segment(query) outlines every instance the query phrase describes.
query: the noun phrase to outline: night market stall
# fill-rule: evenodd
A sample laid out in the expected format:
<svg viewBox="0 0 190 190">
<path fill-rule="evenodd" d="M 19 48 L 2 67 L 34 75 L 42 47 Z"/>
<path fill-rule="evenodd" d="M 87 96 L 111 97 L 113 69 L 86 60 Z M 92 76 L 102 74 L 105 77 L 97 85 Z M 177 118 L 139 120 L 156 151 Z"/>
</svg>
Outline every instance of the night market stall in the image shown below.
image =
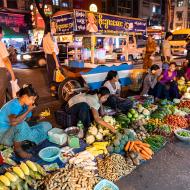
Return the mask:
<svg viewBox="0 0 190 190">
<path fill-rule="evenodd" d="M 140 81 L 142 77 L 144 70 L 135 69 L 130 60 L 137 60 L 143 56 L 144 50 L 142 46 L 143 38 L 146 34 L 146 20 L 98 13 L 90 12 L 82 10 L 73 10 L 75 11 L 66 13 L 58 12 L 53 17 L 51 26 L 55 33 L 56 38 L 60 48 L 60 58 L 61 62 L 64 62 L 64 69 L 67 74 L 66 80 L 62 82 L 59 88 L 59 96 L 64 99 L 65 92 L 68 92 L 67 84 L 70 83 L 78 89 L 80 89 L 84 86 L 84 82 L 92 89 L 97 89 L 100 87 L 106 76 L 108 71 L 113 70 L 119 71 L 118 72 L 122 87 L 132 84 L 133 80 Z"/>
</svg>

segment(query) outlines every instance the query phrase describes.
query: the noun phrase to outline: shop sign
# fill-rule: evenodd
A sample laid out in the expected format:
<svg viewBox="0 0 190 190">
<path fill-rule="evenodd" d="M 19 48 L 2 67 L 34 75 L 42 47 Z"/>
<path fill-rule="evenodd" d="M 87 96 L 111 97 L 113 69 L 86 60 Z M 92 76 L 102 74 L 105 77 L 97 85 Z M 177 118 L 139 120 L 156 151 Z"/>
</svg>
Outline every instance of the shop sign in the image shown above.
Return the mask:
<svg viewBox="0 0 190 190">
<path fill-rule="evenodd" d="M 4 25 L 13 29 L 15 30 L 13 31 L 19 32 L 19 31 L 21 27 L 25 27 L 26 23 L 25 25 L 24 19 L 24 15 L 20 14 L 16 14 L 8 13 L 0 12 L 0 25 Z"/>
<path fill-rule="evenodd" d="M 146 20 L 142 20 L 130 18 L 128 18 L 116 16 L 106 14 L 98 13 L 94 13 L 86 11 L 80 10 L 74 10 L 75 24 L 75 29 L 78 31 L 87 31 L 97 33 L 95 32 L 106 33 L 118 33 L 137 32 L 142 32 L 142 33 L 146 31 Z"/>
<path fill-rule="evenodd" d="M 56 34 L 68 34 L 72 33 L 74 29 L 73 28 L 74 23 L 73 18 L 73 13 L 68 13 L 70 14 L 67 14 L 59 16 L 53 17 L 52 22 L 52 26 L 51 24 L 52 29 L 56 31 Z"/>
</svg>

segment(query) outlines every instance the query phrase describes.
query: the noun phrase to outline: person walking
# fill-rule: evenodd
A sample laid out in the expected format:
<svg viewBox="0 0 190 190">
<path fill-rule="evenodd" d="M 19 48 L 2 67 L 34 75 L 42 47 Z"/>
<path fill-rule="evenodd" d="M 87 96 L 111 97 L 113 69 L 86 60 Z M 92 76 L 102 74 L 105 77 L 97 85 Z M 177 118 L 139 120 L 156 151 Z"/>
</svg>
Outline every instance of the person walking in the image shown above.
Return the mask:
<svg viewBox="0 0 190 190">
<path fill-rule="evenodd" d="M 1 26 L 0 27 L 0 109 L 3 106 L 6 100 L 6 92 L 8 84 L 8 82 L 7 69 L 9 73 L 10 73 L 12 81 L 14 81 L 16 80 L 15 75 L 13 71 L 11 63 L 9 59 L 9 54 L 5 45 L 1 40 L 2 40 L 3 36 L 3 30 Z"/>
<path fill-rule="evenodd" d="M 144 69 L 149 69 L 152 65 L 152 61 L 151 57 L 156 50 L 156 43 L 154 39 L 153 39 L 151 35 L 148 35 L 148 37 L 146 47 L 146 51 L 145 56 L 143 62 L 144 63 L 143 66 Z"/>
<path fill-rule="evenodd" d="M 46 32 L 45 30 L 45 35 L 43 39 L 43 48 L 46 56 L 47 66 L 47 72 L 48 78 L 50 89 L 52 92 L 52 96 L 54 95 L 53 90 L 54 92 L 55 84 L 53 79 L 54 77 L 54 73 L 55 69 L 59 69 L 60 67 L 58 56 L 59 52 L 59 49 L 57 43 L 52 34 L 50 26 L 50 24 L 47 28 Z"/>
</svg>

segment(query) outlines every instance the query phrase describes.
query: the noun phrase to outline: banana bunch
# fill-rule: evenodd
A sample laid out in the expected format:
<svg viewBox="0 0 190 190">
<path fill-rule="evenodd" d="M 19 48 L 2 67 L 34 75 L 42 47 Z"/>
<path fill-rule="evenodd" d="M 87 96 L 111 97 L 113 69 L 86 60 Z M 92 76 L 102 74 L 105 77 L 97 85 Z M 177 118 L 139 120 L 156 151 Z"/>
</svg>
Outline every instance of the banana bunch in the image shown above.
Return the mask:
<svg viewBox="0 0 190 190">
<path fill-rule="evenodd" d="M 40 113 L 40 117 L 47 117 L 51 115 L 50 109 L 49 108 L 43 112 Z"/>
<path fill-rule="evenodd" d="M 107 148 L 106 147 L 108 146 L 108 142 L 96 142 L 92 144 L 92 146 L 86 148 L 86 150 L 92 154 L 93 156 L 97 156 L 101 154 L 108 154 Z"/>
<path fill-rule="evenodd" d="M 24 189 L 25 190 L 29 189 L 29 185 L 30 187 L 34 187 L 37 181 L 37 180 L 41 180 L 45 175 L 46 177 L 46 171 L 38 164 L 28 160 L 24 163 L 25 162 L 21 162 L 21 164 L 13 167 L 7 170 L 7 171 L 4 175 L 0 175 L 0 190 L 10 190 L 8 189 L 20 190 Z"/>
</svg>

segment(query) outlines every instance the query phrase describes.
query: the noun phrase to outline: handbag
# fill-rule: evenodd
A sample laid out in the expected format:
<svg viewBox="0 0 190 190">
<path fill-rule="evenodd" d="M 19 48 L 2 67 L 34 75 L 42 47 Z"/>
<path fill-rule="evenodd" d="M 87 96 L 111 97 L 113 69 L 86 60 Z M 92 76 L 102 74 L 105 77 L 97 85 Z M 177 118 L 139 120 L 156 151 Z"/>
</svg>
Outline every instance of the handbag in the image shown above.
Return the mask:
<svg viewBox="0 0 190 190">
<path fill-rule="evenodd" d="M 65 80 L 65 78 L 60 69 L 56 69 L 54 72 L 54 75 L 53 80 L 58 83 L 63 82 L 61 81 Z"/>
<path fill-rule="evenodd" d="M 17 79 L 14 81 L 10 81 L 11 85 L 12 93 L 12 98 L 16 98 L 17 94 L 16 96 L 17 93 L 20 89 L 20 87 L 19 87 Z"/>
</svg>

